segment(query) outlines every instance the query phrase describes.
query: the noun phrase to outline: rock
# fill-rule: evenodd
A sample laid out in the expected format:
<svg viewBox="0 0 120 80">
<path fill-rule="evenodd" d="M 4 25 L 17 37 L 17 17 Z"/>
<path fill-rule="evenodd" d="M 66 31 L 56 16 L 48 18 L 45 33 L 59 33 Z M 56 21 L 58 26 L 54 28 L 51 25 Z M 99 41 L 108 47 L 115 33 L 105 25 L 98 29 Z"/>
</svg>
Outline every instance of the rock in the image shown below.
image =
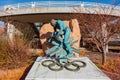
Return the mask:
<svg viewBox="0 0 120 80">
<path fill-rule="evenodd" d="M 78 41 L 75 45 L 78 49 L 80 46 L 81 35 L 80 30 L 79 24 L 77 19 L 72 19 L 69 21 L 63 21 L 66 25 L 70 27 L 71 31 L 70 37 L 74 37 L 74 40 L 78 40 Z"/>
<path fill-rule="evenodd" d="M 71 19 L 70 22 L 71 34 L 72 37 L 73 35 L 74 39 L 74 40 L 78 40 L 78 42 L 74 44 L 74 46 L 72 47 L 76 48 L 80 48 L 80 44 L 81 36 L 79 24 L 77 20 L 78 19 Z M 75 56 L 78 57 L 79 57 L 79 53 L 75 53 Z"/>
<path fill-rule="evenodd" d="M 40 33 L 40 39 L 42 46 L 43 51 L 47 50 L 49 48 L 53 46 L 47 42 L 47 40 L 50 36 L 51 34 L 54 30 L 52 26 L 51 27 L 50 23 L 46 23 L 48 24 L 44 24 L 41 28 Z"/>
<path fill-rule="evenodd" d="M 74 40 L 78 40 L 78 41 L 75 45 L 78 49 L 80 46 L 81 35 L 80 30 L 79 24 L 77 20 L 78 19 L 72 19 L 70 22 L 70 27 L 72 28 L 71 32 L 71 36 L 75 37 L 74 38 Z"/>
<path fill-rule="evenodd" d="M 69 28 L 69 21 L 63 21 L 64 22 Z"/>
</svg>

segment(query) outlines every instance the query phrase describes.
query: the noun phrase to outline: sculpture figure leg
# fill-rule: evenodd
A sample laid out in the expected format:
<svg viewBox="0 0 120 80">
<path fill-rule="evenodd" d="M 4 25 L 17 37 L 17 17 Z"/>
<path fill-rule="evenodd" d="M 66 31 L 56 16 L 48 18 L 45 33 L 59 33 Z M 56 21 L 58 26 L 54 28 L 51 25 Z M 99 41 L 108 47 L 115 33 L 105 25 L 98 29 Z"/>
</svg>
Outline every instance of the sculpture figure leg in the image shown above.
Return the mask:
<svg viewBox="0 0 120 80">
<path fill-rule="evenodd" d="M 63 42 L 65 47 L 68 52 L 68 54 L 72 52 L 72 49 L 68 41 L 70 36 L 70 29 L 68 27 L 65 31 L 64 38 Z"/>
<path fill-rule="evenodd" d="M 46 54 L 49 55 L 59 49 L 57 48 L 60 46 L 53 46 L 53 47 L 47 50 L 46 49 Z"/>
</svg>

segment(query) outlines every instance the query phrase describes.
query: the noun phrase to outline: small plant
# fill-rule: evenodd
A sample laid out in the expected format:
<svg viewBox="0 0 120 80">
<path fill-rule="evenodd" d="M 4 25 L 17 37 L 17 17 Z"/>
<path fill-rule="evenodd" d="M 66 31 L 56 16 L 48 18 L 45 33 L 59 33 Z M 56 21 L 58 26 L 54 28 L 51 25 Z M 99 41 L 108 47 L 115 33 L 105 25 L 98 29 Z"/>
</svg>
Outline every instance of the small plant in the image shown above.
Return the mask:
<svg viewBox="0 0 120 80">
<path fill-rule="evenodd" d="M 99 64 L 97 64 L 98 67 L 106 71 L 112 72 L 120 74 L 119 71 L 120 73 L 120 64 L 119 66 L 120 59 L 107 59 L 107 61 L 105 65 Z"/>
</svg>

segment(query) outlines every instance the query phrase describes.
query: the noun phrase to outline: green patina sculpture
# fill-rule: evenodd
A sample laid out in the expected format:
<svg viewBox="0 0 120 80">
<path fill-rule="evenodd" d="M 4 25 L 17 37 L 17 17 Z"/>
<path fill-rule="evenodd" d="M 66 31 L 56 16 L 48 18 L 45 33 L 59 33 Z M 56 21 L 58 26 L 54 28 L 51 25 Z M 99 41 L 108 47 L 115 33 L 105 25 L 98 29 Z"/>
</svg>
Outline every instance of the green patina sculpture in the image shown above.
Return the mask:
<svg viewBox="0 0 120 80">
<path fill-rule="evenodd" d="M 70 32 L 71 32 L 69 27 L 63 22 L 60 20 L 56 20 L 52 19 L 51 22 L 52 27 L 53 25 L 54 31 L 55 32 L 53 32 L 48 40 L 49 43 L 53 44 L 53 47 L 47 50 L 46 51 L 46 55 L 50 57 L 52 57 L 59 61 L 60 63 L 64 62 L 67 63 L 69 58 L 74 57 L 75 57 L 75 56 L 73 52 L 81 53 L 80 52 L 80 50 L 73 47 L 74 43 L 78 42 L 76 40 L 75 42 L 72 36 L 70 39 Z"/>
</svg>

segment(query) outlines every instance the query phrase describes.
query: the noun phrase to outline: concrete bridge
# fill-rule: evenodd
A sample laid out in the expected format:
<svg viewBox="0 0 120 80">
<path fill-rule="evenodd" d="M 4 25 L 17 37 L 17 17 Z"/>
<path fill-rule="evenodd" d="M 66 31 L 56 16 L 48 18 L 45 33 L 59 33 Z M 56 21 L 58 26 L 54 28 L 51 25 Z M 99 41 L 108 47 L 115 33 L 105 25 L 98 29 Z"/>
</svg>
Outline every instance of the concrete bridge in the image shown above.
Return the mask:
<svg viewBox="0 0 120 80">
<path fill-rule="evenodd" d="M 120 6 L 116 6 L 107 4 L 94 3 L 90 2 L 71 1 L 41 1 L 39 2 L 20 3 L 11 5 L 7 5 L 0 7 L 0 19 L 4 21 L 6 21 L 7 18 L 10 18 L 15 21 L 14 24 L 15 25 L 19 28 L 19 27 L 23 27 L 20 29 L 22 29 L 28 26 L 29 27 L 34 27 L 34 23 L 39 22 L 46 23 L 50 22 L 50 20 L 54 18 L 54 19 L 69 20 L 75 18 L 79 20 L 77 21 L 81 21 L 82 20 L 78 17 L 82 14 L 86 15 L 87 16 L 91 15 L 93 16 L 97 16 L 99 14 L 107 15 L 115 17 L 115 18 L 120 16 Z M 36 34 L 39 36 L 39 35 L 38 31 Z M 33 36 L 30 35 L 31 39 Z M 36 29 L 34 33 L 37 31 Z M 31 33 L 33 33 L 32 31 Z"/>
<path fill-rule="evenodd" d="M 11 5 L 7 5 L 0 7 L 0 15 L 1 19 L 3 19 L 7 16 L 12 16 L 13 19 L 18 21 L 27 22 L 39 22 L 41 21 L 46 22 L 46 20 L 50 20 L 51 18 L 60 19 L 64 19 L 69 18 L 70 14 L 76 13 L 77 14 L 81 13 L 84 14 L 101 14 L 115 16 L 120 16 L 120 6 L 116 6 L 107 4 L 96 3 L 92 2 L 88 2 L 72 1 L 38 1 L 40 2 L 36 2 L 20 3 Z M 63 16 L 64 13 L 64 18 Z"/>
<path fill-rule="evenodd" d="M 72 1 L 38 1 L 40 2 L 36 2 L 20 3 L 11 5 L 7 5 L 0 7 L 0 16 L 16 15 L 32 14 L 45 13 L 80 13 L 95 14 L 103 14 L 116 16 L 120 16 L 120 6 L 114 5 L 105 4 L 90 2 L 73 1 Z"/>
</svg>

